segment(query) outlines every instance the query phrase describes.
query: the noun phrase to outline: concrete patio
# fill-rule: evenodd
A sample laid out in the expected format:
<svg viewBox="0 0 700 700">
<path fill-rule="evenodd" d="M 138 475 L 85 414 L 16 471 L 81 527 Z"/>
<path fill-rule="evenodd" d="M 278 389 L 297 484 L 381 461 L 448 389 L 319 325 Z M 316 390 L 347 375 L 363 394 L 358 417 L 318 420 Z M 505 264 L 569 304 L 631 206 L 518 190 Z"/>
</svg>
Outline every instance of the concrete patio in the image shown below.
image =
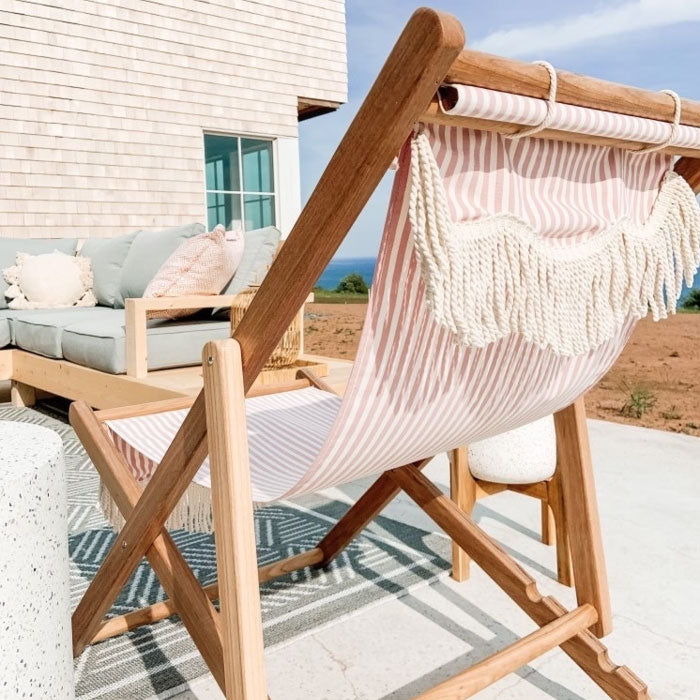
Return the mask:
<svg viewBox="0 0 700 700">
<path fill-rule="evenodd" d="M 697 698 L 700 660 L 700 555 L 697 539 L 700 526 L 700 438 L 598 421 L 589 421 L 614 614 L 614 632 L 606 639 L 612 660 L 629 666 L 648 683 L 656 700 Z M 324 699 L 331 700 L 403 700 L 413 696 L 534 629 L 534 624 L 474 565 L 470 580 L 458 585 L 448 577 L 397 599 L 387 600 L 266 652 L 269 695 L 280 700 Z M 574 592 L 554 582 L 554 549 L 538 543 L 539 507 L 536 501 L 506 492 L 478 503 L 475 518 L 538 579 L 541 591 L 554 595 L 569 607 L 575 604 Z M 607 697 L 558 648 L 479 694 L 479 698 L 585 700 Z M 403 495 L 384 514 L 434 532 L 436 526 Z M 211 677 L 201 677 L 177 696 L 181 700 L 208 700 L 223 697 Z M 443 455 L 429 467 L 429 474 L 444 486 L 447 482 L 447 460 Z M 366 486 L 357 482 L 330 495 L 351 503 Z"/>
</svg>

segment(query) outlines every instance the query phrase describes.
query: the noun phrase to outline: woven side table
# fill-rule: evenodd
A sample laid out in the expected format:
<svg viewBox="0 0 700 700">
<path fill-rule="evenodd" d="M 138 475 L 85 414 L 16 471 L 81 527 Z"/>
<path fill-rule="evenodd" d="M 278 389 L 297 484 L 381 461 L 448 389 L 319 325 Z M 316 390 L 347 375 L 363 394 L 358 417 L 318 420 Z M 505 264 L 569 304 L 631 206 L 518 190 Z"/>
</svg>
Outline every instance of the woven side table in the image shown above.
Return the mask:
<svg viewBox="0 0 700 700">
<path fill-rule="evenodd" d="M 1 421 L 0 426 L 0 657 L 0 698 L 51 698 L 55 700 L 72 700 L 74 696 L 70 612 L 66 487 L 62 442 L 55 432 L 35 425 Z"/>
</svg>

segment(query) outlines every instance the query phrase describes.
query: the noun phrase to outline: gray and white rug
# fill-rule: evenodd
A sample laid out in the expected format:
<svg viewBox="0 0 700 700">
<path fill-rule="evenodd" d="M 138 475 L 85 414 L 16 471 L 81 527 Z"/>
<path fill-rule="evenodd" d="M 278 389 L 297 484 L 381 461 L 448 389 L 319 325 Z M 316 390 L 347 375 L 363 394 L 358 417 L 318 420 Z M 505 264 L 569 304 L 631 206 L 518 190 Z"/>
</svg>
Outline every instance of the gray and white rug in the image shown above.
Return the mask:
<svg viewBox="0 0 700 700">
<path fill-rule="evenodd" d="M 280 644 L 389 597 L 399 597 L 418 585 L 425 585 L 449 569 L 450 544 L 446 538 L 381 517 L 364 534 L 355 540 L 327 570 L 305 569 L 265 584 L 261 589 L 263 618 L 266 647 Z M 177 616 L 88 648 L 76 662 L 76 695 L 83 699 L 97 698 L 115 700 L 170 696 L 187 682 L 208 672 L 206 667 Z M 43 412 L 0 404 L 0 420 L 36 423 L 57 431 L 63 439 L 67 464 L 72 598 L 75 607 L 115 538 L 103 516 L 97 503 L 98 475 L 69 425 Z M 345 504 L 316 497 L 312 502 L 277 504 L 255 512 L 259 562 L 263 564 L 312 548 L 347 508 Z M 144 561 L 130 579 L 112 610 L 113 614 L 121 614 L 161 600 L 165 594 L 151 568 Z M 172 536 L 203 585 L 216 579 L 215 552 L 211 536 L 175 531 Z"/>
</svg>

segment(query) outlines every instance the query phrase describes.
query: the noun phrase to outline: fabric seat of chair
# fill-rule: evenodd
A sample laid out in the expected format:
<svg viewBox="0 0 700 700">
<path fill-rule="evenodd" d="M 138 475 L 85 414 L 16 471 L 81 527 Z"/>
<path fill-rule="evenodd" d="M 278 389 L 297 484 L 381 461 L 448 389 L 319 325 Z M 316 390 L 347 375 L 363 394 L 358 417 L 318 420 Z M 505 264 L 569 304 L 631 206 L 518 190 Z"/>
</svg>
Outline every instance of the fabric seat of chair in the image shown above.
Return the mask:
<svg viewBox="0 0 700 700">
<path fill-rule="evenodd" d="M 253 496 L 254 502 L 267 503 L 278 499 L 289 490 L 304 476 L 318 454 L 332 428 L 342 398 L 314 387 L 246 399 L 246 412 Z M 186 409 L 106 422 L 116 445 L 125 456 L 137 480 L 147 482 L 174 438 L 187 413 Z M 194 483 L 207 488 L 211 486 L 208 457 L 195 477 Z"/>
<path fill-rule="evenodd" d="M 672 171 L 672 157 L 662 153 L 636 154 L 609 147 L 553 142 L 531 137 L 512 142 L 499 134 L 432 125 L 418 128 L 402 149 L 374 277 L 373 290 L 352 372 L 343 399 L 312 389 L 246 401 L 254 501 L 264 503 L 318 491 L 412 463 L 513 430 L 567 407 L 604 376 L 619 354 L 638 320 L 652 308 L 655 319 L 673 312 L 684 279 L 691 280 L 700 257 L 700 215 L 692 189 Z M 185 418 L 185 412 L 109 424 L 142 481 L 147 480 Z M 188 493 L 191 500 L 178 506 L 182 527 L 211 525 L 208 464 L 204 465 Z M 476 476 L 506 483 L 531 483 L 551 475 L 551 462 L 520 464 L 522 473 L 507 475 L 493 465 Z"/>
</svg>

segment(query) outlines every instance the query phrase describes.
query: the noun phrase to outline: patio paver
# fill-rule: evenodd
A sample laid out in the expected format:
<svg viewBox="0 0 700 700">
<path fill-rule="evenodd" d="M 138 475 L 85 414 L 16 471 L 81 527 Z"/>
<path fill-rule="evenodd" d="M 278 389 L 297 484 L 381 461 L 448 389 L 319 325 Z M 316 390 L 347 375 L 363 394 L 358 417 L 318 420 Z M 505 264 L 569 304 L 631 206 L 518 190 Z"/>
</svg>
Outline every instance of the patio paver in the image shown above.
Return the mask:
<svg viewBox="0 0 700 700">
<path fill-rule="evenodd" d="M 697 688 L 697 666 L 700 659 L 700 599 L 697 595 L 700 566 L 697 534 L 700 529 L 700 438 L 593 420 L 589 422 L 616 628 L 606 640 L 613 660 L 629 665 L 649 684 L 653 698 L 693 698 Z M 469 581 L 458 585 L 448 578 L 397 600 L 392 599 L 266 653 L 270 696 L 286 700 L 322 698 L 330 700 L 391 698 L 397 700 L 409 698 L 536 627 L 476 566 Z M 574 592 L 554 582 L 555 552 L 534 539 L 539 527 L 539 503 L 516 494 L 506 492 L 477 503 L 476 517 L 489 533 L 505 545 L 537 579 L 543 592 L 555 594 L 565 605 L 574 606 Z M 565 700 L 604 698 L 604 694 L 558 649 L 480 693 L 479 698 L 521 699 L 554 698 Z M 429 519 L 402 494 L 384 513 L 425 529 L 436 530 Z M 194 681 L 178 700 L 207 700 L 223 697 L 210 676 Z M 429 467 L 430 476 L 446 487 L 449 472 L 443 455 Z M 330 495 L 350 501 L 366 487 L 360 482 L 333 491 Z"/>
</svg>

